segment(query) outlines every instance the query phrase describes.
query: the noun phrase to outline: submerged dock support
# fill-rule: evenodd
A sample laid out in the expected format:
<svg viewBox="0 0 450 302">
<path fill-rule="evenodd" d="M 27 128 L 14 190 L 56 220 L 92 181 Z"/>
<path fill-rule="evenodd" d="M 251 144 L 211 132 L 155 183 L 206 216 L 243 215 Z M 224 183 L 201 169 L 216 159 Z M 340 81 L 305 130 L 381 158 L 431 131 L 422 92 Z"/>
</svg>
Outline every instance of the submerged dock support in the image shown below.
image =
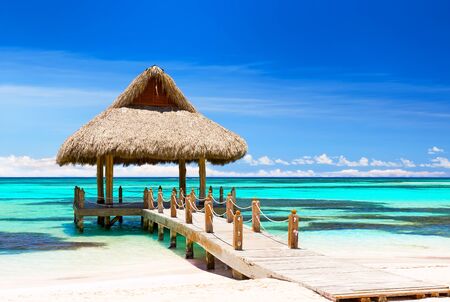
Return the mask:
<svg viewBox="0 0 450 302">
<path fill-rule="evenodd" d="M 185 258 L 188 259 L 193 259 L 194 257 L 193 241 L 187 238 L 186 239 L 186 251 Z"/>
<path fill-rule="evenodd" d="M 211 270 L 215 269 L 215 258 L 212 254 L 207 251 L 205 251 L 206 257 L 206 264 L 207 270 Z"/>
<path fill-rule="evenodd" d="M 158 239 L 159 241 L 163 241 L 164 239 L 164 226 L 162 224 L 158 224 Z"/>
<path fill-rule="evenodd" d="M 177 232 L 172 229 L 170 229 L 170 243 L 169 248 L 176 248 L 177 242 L 176 243 L 177 236 Z"/>
</svg>

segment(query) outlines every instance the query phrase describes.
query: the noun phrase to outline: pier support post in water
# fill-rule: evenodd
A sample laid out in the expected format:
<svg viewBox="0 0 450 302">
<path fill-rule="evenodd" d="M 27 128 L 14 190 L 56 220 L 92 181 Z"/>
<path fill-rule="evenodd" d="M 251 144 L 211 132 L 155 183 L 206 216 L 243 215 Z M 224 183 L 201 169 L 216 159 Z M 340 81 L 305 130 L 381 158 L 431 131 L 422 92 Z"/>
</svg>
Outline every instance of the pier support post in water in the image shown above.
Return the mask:
<svg viewBox="0 0 450 302">
<path fill-rule="evenodd" d="M 158 189 L 158 213 L 163 213 L 164 206 L 163 205 L 163 196 L 162 189 L 161 185 Z"/>
<path fill-rule="evenodd" d="M 121 204 L 123 203 L 123 190 L 121 186 L 119 186 L 118 193 L 119 197 L 118 195 L 118 203 Z M 118 220 L 120 225 L 121 224 L 123 223 L 123 216 L 119 216 Z"/>
<path fill-rule="evenodd" d="M 146 186 L 143 192 L 143 209 L 148 209 L 148 190 Z M 144 230 L 148 228 L 149 221 L 147 217 L 146 219 L 144 216 L 143 221 L 143 225 L 142 225 Z"/>
<path fill-rule="evenodd" d="M 172 191 L 172 193 L 170 201 L 170 209 L 171 217 L 177 217 L 176 200 L 176 195 L 175 191 Z"/>
<path fill-rule="evenodd" d="M 233 228 L 233 246 L 235 250 L 242 250 L 243 242 L 243 219 L 241 214 L 239 210 L 235 213 L 234 217 Z"/>
<path fill-rule="evenodd" d="M 298 234 L 299 218 L 297 214 L 297 212 L 294 208 L 289 216 L 288 223 L 288 244 L 289 248 L 293 249 L 297 249 L 298 247 Z"/>
<path fill-rule="evenodd" d="M 211 194 L 210 192 L 205 202 L 205 231 L 208 233 L 213 233 L 213 204 Z"/>
<path fill-rule="evenodd" d="M 158 224 L 158 239 L 159 241 L 163 241 L 164 239 L 164 226 L 162 224 Z"/>
<path fill-rule="evenodd" d="M 215 258 L 212 254 L 207 251 L 205 251 L 206 258 L 206 262 L 207 270 L 211 270 L 215 269 Z"/>
<path fill-rule="evenodd" d="M 97 157 L 97 204 L 103 204 L 105 203 L 104 194 L 104 161 L 103 157 Z M 97 220 L 97 224 L 103 226 L 104 224 L 104 217 L 98 215 Z"/>
<path fill-rule="evenodd" d="M 199 187 L 199 198 L 202 199 L 206 197 L 206 159 L 203 157 L 201 157 L 198 162 L 199 168 L 199 178 L 200 182 Z M 199 202 L 200 206 L 203 206 L 204 203 L 201 201 Z"/>
<path fill-rule="evenodd" d="M 78 208 L 84 208 L 85 197 L 85 193 L 84 189 L 78 189 L 78 198 L 77 196 L 78 202 Z M 84 230 L 84 220 L 83 216 L 77 215 L 75 221 L 76 219 L 76 225 L 79 232 L 83 232 Z"/>
<path fill-rule="evenodd" d="M 154 230 L 154 222 L 149 220 L 148 223 L 148 230 L 150 234 L 153 234 Z"/>
<path fill-rule="evenodd" d="M 175 231 L 172 229 L 170 229 L 170 243 L 169 248 L 176 248 L 176 241 L 177 235 L 176 231 Z"/>
<path fill-rule="evenodd" d="M 260 205 L 259 200 L 253 200 L 252 203 L 252 228 L 254 232 L 260 232 Z"/>
<path fill-rule="evenodd" d="M 187 238 L 186 239 L 186 251 L 185 258 L 188 259 L 192 259 L 194 258 L 193 241 Z"/>
<path fill-rule="evenodd" d="M 233 213 L 232 196 L 230 192 L 227 196 L 226 203 L 226 214 L 228 224 L 233 222 Z"/>
</svg>

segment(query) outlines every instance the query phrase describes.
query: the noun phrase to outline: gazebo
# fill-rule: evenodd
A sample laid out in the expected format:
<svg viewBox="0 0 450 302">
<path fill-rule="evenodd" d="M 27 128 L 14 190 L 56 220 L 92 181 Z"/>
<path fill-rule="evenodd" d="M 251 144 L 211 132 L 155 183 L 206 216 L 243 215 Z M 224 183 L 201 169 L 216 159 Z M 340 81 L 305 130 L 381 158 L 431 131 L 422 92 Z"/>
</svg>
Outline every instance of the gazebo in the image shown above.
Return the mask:
<svg viewBox="0 0 450 302">
<path fill-rule="evenodd" d="M 97 165 L 97 191 L 99 198 L 104 198 L 104 176 L 106 176 L 106 204 L 113 204 L 113 164 L 134 165 L 169 163 L 177 163 L 179 167 L 179 187 L 186 191 L 186 164 L 196 162 L 199 167 L 199 192 L 200 198 L 205 198 L 206 188 L 206 161 L 215 164 L 223 165 L 237 160 L 243 157 L 247 151 L 247 145 L 244 139 L 207 118 L 197 111 L 178 88 L 172 78 L 157 66 L 152 66 L 137 76 L 125 90 L 116 99 L 111 106 L 91 120 L 72 135 L 68 137 L 59 150 L 56 161 L 61 166 L 69 164 Z"/>
</svg>

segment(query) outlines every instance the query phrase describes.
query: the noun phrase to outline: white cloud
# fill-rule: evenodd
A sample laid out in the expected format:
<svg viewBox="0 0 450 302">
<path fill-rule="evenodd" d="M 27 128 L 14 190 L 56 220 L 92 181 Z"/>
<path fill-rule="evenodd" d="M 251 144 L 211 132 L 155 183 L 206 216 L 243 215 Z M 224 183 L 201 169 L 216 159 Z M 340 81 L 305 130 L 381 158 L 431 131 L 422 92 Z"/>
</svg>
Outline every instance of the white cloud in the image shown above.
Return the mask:
<svg viewBox="0 0 450 302">
<path fill-rule="evenodd" d="M 361 171 L 354 169 L 349 169 L 345 170 L 338 171 L 321 173 L 320 176 L 329 177 L 438 177 L 447 175 L 443 172 L 416 171 L 409 171 L 401 169 L 394 169 L 378 170 L 376 169 L 368 171 Z"/>
<path fill-rule="evenodd" d="M 401 158 L 400 160 L 403 166 L 403 167 L 412 168 L 416 167 L 416 164 L 412 161 L 407 159 Z"/>
<path fill-rule="evenodd" d="M 345 157 L 341 155 L 339 158 L 337 163 L 335 164 L 338 166 L 339 166 L 358 167 L 360 167 L 358 166 L 364 167 L 369 165 L 369 161 L 368 158 L 364 157 L 361 157 L 359 161 L 350 161 Z"/>
<path fill-rule="evenodd" d="M 276 159 L 274 162 L 277 164 L 288 165 L 290 165 L 290 163 L 284 160 L 280 159 Z"/>
<path fill-rule="evenodd" d="M 372 160 L 370 163 L 370 166 L 379 167 L 401 167 L 401 164 L 399 163 L 392 162 L 388 161 L 384 161 L 373 159 Z"/>
<path fill-rule="evenodd" d="M 430 164 L 423 164 L 420 166 L 425 167 L 434 167 L 445 168 L 449 168 L 450 170 L 450 160 L 444 157 L 438 157 L 431 160 L 432 163 Z"/>
<path fill-rule="evenodd" d="M 317 164 L 325 164 L 330 165 L 334 164 L 332 159 L 329 157 L 324 153 L 325 154 L 323 154 L 319 156 L 315 156 L 314 159 Z"/>
<path fill-rule="evenodd" d="M 433 146 L 433 147 L 428 149 L 428 154 L 433 154 L 440 153 L 444 152 L 444 149 L 436 147 L 437 146 Z"/>
<path fill-rule="evenodd" d="M 310 156 L 303 156 L 302 158 L 298 158 L 293 160 L 291 163 L 294 165 L 300 165 L 313 164 L 315 163 L 314 159 Z"/>
<path fill-rule="evenodd" d="M 274 165 L 274 161 L 272 160 L 267 156 L 263 156 L 257 159 L 254 159 L 252 155 L 248 154 L 244 156 L 243 160 L 248 164 L 253 166 L 262 165 Z"/>
</svg>

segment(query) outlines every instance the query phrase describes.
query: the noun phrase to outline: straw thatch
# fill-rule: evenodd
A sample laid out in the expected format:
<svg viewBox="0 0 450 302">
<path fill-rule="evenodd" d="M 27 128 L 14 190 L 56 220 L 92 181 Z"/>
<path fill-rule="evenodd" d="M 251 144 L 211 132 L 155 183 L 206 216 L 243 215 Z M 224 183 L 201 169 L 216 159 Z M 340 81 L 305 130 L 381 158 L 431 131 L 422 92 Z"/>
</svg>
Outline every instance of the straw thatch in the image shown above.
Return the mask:
<svg viewBox="0 0 450 302">
<path fill-rule="evenodd" d="M 87 164 L 95 164 L 98 157 L 110 154 L 114 155 L 114 163 L 133 164 L 176 162 L 181 159 L 187 162 L 197 161 L 202 157 L 215 164 L 224 164 L 237 160 L 244 156 L 247 150 L 247 146 L 244 140 L 236 134 L 226 129 L 198 113 L 177 87 L 172 79 L 158 67 L 154 66 L 148 69 L 136 78 L 108 109 L 97 116 L 67 139 L 59 151 L 57 158 L 58 164 L 63 165 L 72 163 Z M 168 103 L 163 106 L 151 106 L 153 100 L 145 100 L 147 105 L 137 102 L 148 89 L 148 85 L 158 86 L 155 91 L 160 94 L 154 98 L 163 97 Z"/>
</svg>

